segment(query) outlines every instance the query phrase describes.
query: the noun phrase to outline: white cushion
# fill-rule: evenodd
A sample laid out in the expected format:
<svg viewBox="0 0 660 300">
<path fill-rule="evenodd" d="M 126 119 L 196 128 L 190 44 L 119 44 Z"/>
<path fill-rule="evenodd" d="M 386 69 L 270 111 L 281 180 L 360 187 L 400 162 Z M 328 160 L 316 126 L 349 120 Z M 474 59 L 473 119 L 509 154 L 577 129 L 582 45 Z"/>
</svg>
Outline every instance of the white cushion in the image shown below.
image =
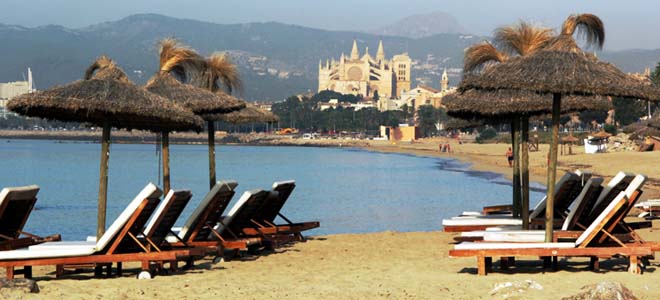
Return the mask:
<svg viewBox="0 0 660 300">
<path fill-rule="evenodd" d="M 98 241 L 96 247 L 96 251 L 102 251 L 109 243 L 119 232 L 124 226 L 128 221 L 131 216 L 137 209 L 143 200 L 148 198 L 152 198 L 159 197 L 162 193 L 153 183 L 149 183 L 143 189 L 129 204 L 105 232 Z"/>
<path fill-rule="evenodd" d="M 614 208 L 619 204 L 623 202 L 627 201 L 626 194 L 622 190 L 617 196 L 606 208 L 590 225 L 580 236 L 575 242 L 575 246 L 582 244 L 586 239 L 599 225 Z"/>
<path fill-rule="evenodd" d="M 443 226 L 477 226 L 482 225 L 487 226 L 494 225 L 492 226 L 503 225 L 517 225 L 522 226 L 522 220 L 518 219 L 508 218 L 510 219 L 502 218 L 497 219 L 481 218 L 472 218 L 470 219 L 445 219 L 441 222 Z"/>
<path fill-rule="evenodd" d="M 56 248 L 41 250 L 30 250 L 26 248 L 16 250 L 4 251 L 0 251 L 0 260 L 30 259 L 44 258 L 65 257 L 84 256 L 93 254 L 95 251 L 95 246 L 82 246 L 76 247 L 72 246 L 70 247 L 66 247 Z"/>
<path fill-rule="evenodd" d="M 570 242 L 548 243 L 497 243 L 475 242 L 462 242 L 455 245 L 454 248 L 456 250 L 477 250 L 500 249 L 518 249 L 541 248 L 574 248 L 575 244 Z"/>
<path fill-rule="evenodd" d="M 222 223 L 217 224 L 215 228 L 220 234 L 224 231 L 226 225 L 228 226 L 232 221 L 235 215 L 241 208 L 258 190 L 254 191 L 247 191 L 243 193 L 243 194 L 230 210 L 227 214 L 222 220 Z"/>
</svg>

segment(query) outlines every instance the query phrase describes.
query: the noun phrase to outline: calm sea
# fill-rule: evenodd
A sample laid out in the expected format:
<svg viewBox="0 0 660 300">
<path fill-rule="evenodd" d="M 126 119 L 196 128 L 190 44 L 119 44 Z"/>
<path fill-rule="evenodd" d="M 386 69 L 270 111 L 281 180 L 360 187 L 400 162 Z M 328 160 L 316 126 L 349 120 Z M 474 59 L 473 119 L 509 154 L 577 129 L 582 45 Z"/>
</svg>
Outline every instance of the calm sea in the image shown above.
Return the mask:
<svg viewBox="0 0 660 300">
<path fill-rule="evenodd" d="M 469 171 L 467 165 L 449 159 L 429 158 L 398 154 L 383 154 L 354 149 L 297 147 L 219 146 L 217 150 L 218 179 L 235 179 L 240 184 L 233 203 L 246 190 L 269 189 L 274 181 L 292 179 L 297 181 L 296 190 L 284 208 L 285 214 L 293 221 L 321 221 L 321 228 L 314 230 L 311 234 L 358 233 L 390 230 L 397 231 L 425 231 L 440 230 L 441 219 L 453 216 L 465 210 L 478 210 L 484 205 L 510 202 L 511 188 L 505 179 L 494 173 Z M 64 240 L 79 239 L 95 234 L 97 206 L 100 145 L 95 143 L 18 140 L 0 140 L 0 187 L 36 184 L 41 187 L 36 208 L 31 215 L 25 229 L 30 232 L 41 234 L 61 233 Z M 111 148 L 107 224 L 109 225 L 133 197 L 149 182 L 159 183 L 158 157 L 155 145 L 137 144 L 113 144 Z M 208 155 L 206 145 L 172 145 L 171 150 L 172 188 L 193 190 L 193 197 L 178 223 L 182 224 L 208 190 Z M 531 199 L 534 204 L 542 197 L 541 189 L 532 191 Z"/>
</svg>

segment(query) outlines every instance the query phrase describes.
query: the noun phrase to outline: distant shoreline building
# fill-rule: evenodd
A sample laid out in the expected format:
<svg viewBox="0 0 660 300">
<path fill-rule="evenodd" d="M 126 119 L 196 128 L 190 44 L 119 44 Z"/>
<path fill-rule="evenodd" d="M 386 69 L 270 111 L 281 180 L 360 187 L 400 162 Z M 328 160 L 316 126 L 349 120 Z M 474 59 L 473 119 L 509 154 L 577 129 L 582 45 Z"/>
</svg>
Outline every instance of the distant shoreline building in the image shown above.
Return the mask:
<svg viewBox="0 0 660 300">
<path fill-rule="evenodd" d="M 4 83 L 0 83 L 0 118 L 6 118 L 8 114 L 12 114 L 6 108 L 8 101 L 15 97 L 26 93 L 30 93 L 34 91 L 33 86 L 32 73 L 30 68 L 28 68 L 28 81 L 19 81 Z"/>
<path fill-rule="evenodd" d="M 390 61 L 386 59 L 382 41 L 379 42 L 378 48 L 375 58 L 370 55 L 367 47 L 363 56 L 361 57 L 354 39 L 350 56 L 341 55 L 339 61 L 331 60 L 326 60 L 325 64 L 319 60 L 319 86 L 318 91 L 331 90 L 343 94 L 361 95 L 365 97 L 373 98 L 377 94 L 379 99 L 386 99 L 399 97 L 403 93 L 410 90 L 411 82 L 411 60 L 407 53 L 395 55 Z"/>
</svg>

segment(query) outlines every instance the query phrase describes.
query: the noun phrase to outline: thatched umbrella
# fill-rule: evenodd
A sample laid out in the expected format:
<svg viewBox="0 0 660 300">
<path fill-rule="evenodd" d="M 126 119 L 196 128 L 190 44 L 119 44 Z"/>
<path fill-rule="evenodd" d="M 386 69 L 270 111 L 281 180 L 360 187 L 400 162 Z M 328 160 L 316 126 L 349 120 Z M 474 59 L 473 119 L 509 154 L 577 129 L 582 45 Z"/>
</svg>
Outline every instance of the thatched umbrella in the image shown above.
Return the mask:
<svg viewBox="0 0 660 300">
<path fill-rule="evenodd" d="M 23 115 L 64 121 L 81 122 L 91 123 L 103 127 L 100 172 L 100 185 L 99 192 L 97 237 L 101 236 L 105 230 L 110 132 L 112 127 L 119 128 L 147 130 L 158 132 L 162 131 L 189 130 L 202 130 L 203 126 L 202 120 L 180 106 L 145 90 L 131 83 L 123 71 L 115 65 L 113 61 L 106 57 L 102 56 L 93 63 L 86 71 L 84 79 L 65 85 L 34 93 L 26 94 L 15 98 L 8 103 L 9 109 Z"/>
<path fill-rule="evenodd" d="M 554 184 L 556 179 L 556 171 L 559 119 L 562 96 L 569 95 L 596 95 L 646 99 L 653 100 L 660 99 L 660 91 L 622 72 L 609 63 L 601 62 L 593 55 L 578 51 L 566 51 L 544 50 L 528 56 L 512 58 L 506 62 L 490 67 L 479 76 L 472 76 L 464 79 L 458 90 L 479 89 L 489 90 L 508 89 L 531 91 L 553 95 L 552 107 L 553 133 L 550 151 L 550 164 L 548 169 L 546 223 L 546 241 L 550 241 L 552 237 L 553 205 Z"/>
<path fill-rule="evenodd" d="M 527 123 L 530 117 L 540 117 L 551 113 L 552 95 L 526 91 L 505 89 L 497 90 L 486 90 L 471 89 L 454 93 L 443 98 L 443 104 L 447 109 L 447 113 L 451 116 L 462 118 L 476 118 L 498 122 L 513 120 L 520 118 L 524 121 L 520 127 L 523 137 L 522 154 L 522 181 L 520 209 L 524 229 L 528 229 L 529 193 L 529 187 L 527 166 L 528 156 L 528 144 Z M 604 97 L 588 96 L 569 96 L 562 107 L 562 113 L 567 113 L 588 110 L 607 110 L 611 108 L 610 100 Z M 514 188 L 517 183 L 514 178 Z M 519 199 L 514 198 L 514 203 Z M 513 166 L 518 167 L 519 163 Z M 516 192 L 514 189 L 514 197 Z"/>
<path fill-rule="evenodd" d="M 206 59 L 192 49 L 179 43 L 173 39 L 166 39 L 161 42 L 160 57 L 161 71 L 170 75 L 163 74 L 157 81 L 152 84 L 155 90 L 160 85 L 172 85 L 174 80 L 196 88 L 201 88 L 208 93 L 199 99 L 189 98 L 183 103 L 197 115 L 201 116 L 207 122 L 209 163 L 209 183 L 211 189 L 216 184 L 215 149 L 215 114 L 227 113 L 245 107 L 245 102 L 237 99 L 219 89 L 218 81 L 227 82 L 228 87 L 240 90 L 242 86 L 236 67 L 223 55 L 215 54 Z"/>
<path fill-rule="evenodd" d="M 189 57 L 181 54 L 183 53 L 188 54 L 189 52 L 174 48 L 177 44 L 172 44 L 173 40 L 166 40 L 161 43 L 160 60 L 160 71 L 149 80 L 145 87 L 148 91 L 160 95 L 185 107 L 197 115 L 205 114 L 224 113 L 228 113 L 245 107 L 245 103 L 237 99 L 192 86 L 181 82 L 174 77 L 177 73 L 177 69 L 182 62 L 185 63 Z M 165 194 L 170 190 L 169 148 L 169 132 L 163 130 L 162 134 L 163 180 Z"/>
<path fill-rule="evenodd" d="M 202 88 L 210 91 L 221 97 L 236 99 L 230 95 L 232 91 L 238 91 L 242 90 L 242 82 L 237 68 L 224 53 L 215 53 L 206 59 L 189 48 L 182 45 L 173 40 L 166 40 L 163 45 L 164 48 L 169 47 L 168 51 L 161 50 L 161 58 L 168 52 L 173 56 L 178 56 L 182 58 L 171 62 L 177 66 L 172 67 L 172 73 L 176 74 L 182 82 L 191 84 L 196 87 Z M 217 121 L 217 114 L 211 114 L 201 113 L 202 118 L 207 122 L 209 153 L 209 183 L 211 189 L 216 184 L 215 149 L 215 121 Z"/>
<path fill-rule="evenodd" d="M 457 92 L 443 97 L 443 104 L 446 108 L 449 115 L 454 117 L 465 118 L 475 118 L 493 120 L 507 120 L 520 115 L 535 116 L 539 116 L 551 114 L 552 98 L 552 94 L 541 94 L 531 91 L 505 89 L 491 90 L 470 89 L 462 92 Z M 599 110 L 606 111 L 611 109 L 612 105 L 607 97 L 593 96 L 585 96 L 569 95 L 562 101 L 561 114 L 590 110 Z"/>
<path fill-rule="evenodd" d="M 222 114 L 203 115 L 204 118 L 211 119 L 228 123 L 235 124 L 260 123 L 258 122 L 273 123 L 279 121 L 279 117 L 271 112 L 259 108 L 253 105 L 248 105 L 244 108 L 230 113 Z"/>
</svg>

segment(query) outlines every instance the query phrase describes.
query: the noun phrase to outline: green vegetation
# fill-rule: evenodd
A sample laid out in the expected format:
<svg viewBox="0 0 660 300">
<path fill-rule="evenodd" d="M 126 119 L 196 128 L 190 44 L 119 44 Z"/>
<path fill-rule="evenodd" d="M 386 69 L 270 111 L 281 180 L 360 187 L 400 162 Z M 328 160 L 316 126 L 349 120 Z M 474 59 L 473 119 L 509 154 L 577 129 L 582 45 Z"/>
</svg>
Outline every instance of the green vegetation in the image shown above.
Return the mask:
<svg viewBox="0 0 660 300">
<path fill-rule="evenodd" d="M 336 132 L 343 131 L 370 134 L 377 134 L 380 125 L 396 127 L 400 124 L 406 123 L 410 124 L 414 123 L 415 114 L 412 107 L 405 105 L 399 110 L 381 112 L 375 108 L 364 108 L 356 111 L 352 108 L 331 108 L 321 111 L 317 108 L 318 102 L 326 102 L 330 99 L 337 99 L 341 102 L 348 102 L 355 103 L 360 98 L 352 95 L 344 95 L 331 91 L 323 91 L 310 97 L 291 96 L 282 102 L 273 104 L 272 111 L 281 118 L 278 126 L 296 128 L 306 132 Z M 436 109 L 431 106 L 421 106 L 416 117 L 423 136 L 432 136 L 437 134 L 437 124 L 448 119 L 446 112 L 442 109 Z M 355 102 L 349 101 L 344 101 L 340 99 L 350 99 L 354 97 Z"/>
<path fill-rule="evenodd" d="M 486 128 L 482 131 L 480 133 L 475 140 L 479 143 L 483 143 L 489 140 L 493 139 L 497 137 L 497 131 L 493 128 L 491 127 L 487 127 L 489 128 Z"/>
</svg>

